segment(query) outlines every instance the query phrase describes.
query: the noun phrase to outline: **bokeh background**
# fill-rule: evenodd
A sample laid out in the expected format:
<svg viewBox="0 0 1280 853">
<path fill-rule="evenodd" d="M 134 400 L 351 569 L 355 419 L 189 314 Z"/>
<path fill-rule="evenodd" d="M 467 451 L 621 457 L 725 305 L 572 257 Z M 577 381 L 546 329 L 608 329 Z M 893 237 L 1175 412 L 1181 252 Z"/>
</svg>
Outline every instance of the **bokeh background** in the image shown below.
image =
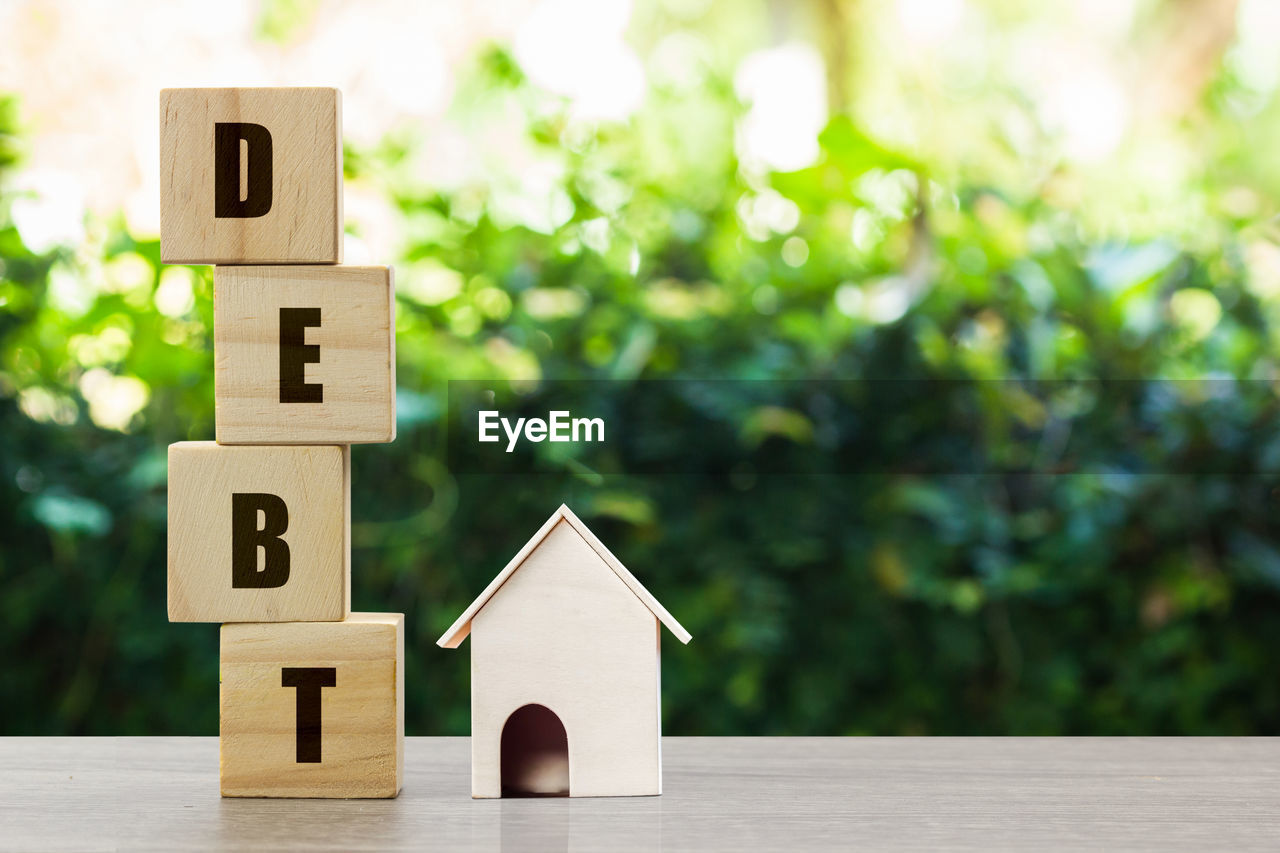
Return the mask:
<svg viewBox="0 0 1280 853">
<path fill-rule="evenodd" d="M 1280 311 L 1279 5 L 1271 0 L 700 0 L 423 3 L 239 0 L 208 3 L 0 2 L 0 725 L 2 734 L 216 734 L 217 627 L 165 621 L 165 446 L 213 436 L 211 272 L 158 265 L 157 90 L 172 85 L 335 84 L 345 93 L 347 263 L 394 263 L 398 288 L 399 440 L 354 450 L 353 606 L 408 613 L 408 734 L 468 732 L 468 653 L 437 650 L 434 640 L 561 501 L 567 501 L 695 636 L 690 646 L 664 642 L 664 731 L 669 734 L 1276 734 L 1280 729 L 1277 375 Z M 793 389 L 773 403 L 747 395 L 712 408 L 722 428 L 667 436 L 691 461 L 687 472 L 605 473 L 547 450 L 538 473 L 504 476 L 453 470 L 447 450 L 448 379 L 491 380 L 530 395 L 560 379 L 606 379 L 615 397 L 637 382 L 680 378 L 770 380 Z M 820 407 L 795 380 L 959 380 L 986 459 L 957 472 L 893 465 L 860 472 L 824 470 Z M 945 457 L 954 429 L 927 394 L 901 394 L 891 413 L 930 459 Z M 790 455 L 793 475 L 699 468 L 727 437 Z M 1120 404 L 1049 382 L 1129 379 Z"/>
</svg>

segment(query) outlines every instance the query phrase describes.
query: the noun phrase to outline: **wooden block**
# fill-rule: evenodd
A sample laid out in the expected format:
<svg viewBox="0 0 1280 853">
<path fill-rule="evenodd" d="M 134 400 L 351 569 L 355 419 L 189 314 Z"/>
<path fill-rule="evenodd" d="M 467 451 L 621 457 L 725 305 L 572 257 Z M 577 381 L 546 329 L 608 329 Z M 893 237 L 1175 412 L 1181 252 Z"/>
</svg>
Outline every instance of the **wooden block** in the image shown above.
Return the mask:
<svg viewBox="0 0 1280 853">
<path fill-rule="evenodd" d="M 191 88 L 160 91 L 161 256 L 164 263 L 215 264 L 284 263 L 340 263 L 342 258 L 342 164 L 340 91 L 332 88 Z"/>
<path fill-rule="evenodd" d="M 220 740 L 221 790 L 223 797 L 333 797 L 388 798 L 398 796 L 403 780 L 404 687 L 404 619 L 402 614 L 353 613 L 343 622 L 222 625 L 221 633 Z"/>
<path fill-rule="evenodd" d="M 348 614 L 350 597 L 349 448 L 342 446 L 281 447 L 225 447 L 212 442 L 179 442 L 168 447 L 168 608 L 170 621 L 257 622 L 340 620 Z"/>
<path fill-rule="evenodd" d="M 390 442 L 395 436 L 394 284 L 391 268 L 379 266 L 222 266 L 215 268 L 215 366 L 216 438 L 222 444 L 302 444 Z"/>
</svg>

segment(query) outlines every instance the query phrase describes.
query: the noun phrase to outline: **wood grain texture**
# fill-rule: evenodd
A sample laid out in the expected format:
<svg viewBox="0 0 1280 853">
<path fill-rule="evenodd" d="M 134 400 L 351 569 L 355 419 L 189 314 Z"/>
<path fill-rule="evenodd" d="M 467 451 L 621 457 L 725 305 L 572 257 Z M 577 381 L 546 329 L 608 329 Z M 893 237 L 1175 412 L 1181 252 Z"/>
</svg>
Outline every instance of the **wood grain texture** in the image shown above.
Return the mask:
<svg viewBox="0 0 1280 853">
<path fill-rule="evenodd" d="M 568 522 L 562 519 L 553 527 L 471 620 L 472 795 L 479 798 L 500 797 L 513 780 L 502 778 L 503 752 L 514 746 L 503 741 L 504 728 L 513 712 L 530 703 L 543 706 L 558 716 L 567 736 L 570 796 L 628 796 L 661 794 L 659 651 L 660 626 L 657 619 Z"/>
<path fill-rule="evenodd" d="M 339 620 L 348 615 L 350 595 L 350 468 L 349 447 L 335 445 L 304 447 L 231 447 L 209 442 L 179 442 L 168 447 L 168 609 L 170 622 L 246 622 Z M 272 588 L 232 588 L 232 495 L 236 493 L 264 493 L 278 496 L 288 508 L 288 527 L 280 537 L 289 547 L 289 574 L 285 585 Z M 259 548 L 258 561 L 266 560 Z"/>
<path fill-rule="evenodd" d="M 341 263 L 342 257 L 342 164 L 340 91 L 332 88 L 191 88 L 160 91 L 161 255 L 164 263 L 233 264 Z M 272 201 L 266 214 L 250 218 L 220 218 L 215 215 L 215 123 L 235 122 L 259 124 L 270 132 L 272 147 Z"/>
<path fill-rule="evenodd" d="M 221 630 L 220 741 L 221 793 L 225 797 L 395 798 L 404 780 L 404 618 L 402 614 L 353 613 L 345 621 L 223 625 Z M 297 689 L 282 686 L 282 669 L 321 667 L 334 670 L 334 685 L 321 689 L 320 760 L 301 764 L 297 759 Z"/>
<path fill-rule="evenodd" d="M 382 266 L 338 266 L 232 266 L 215 268 L 215 366 L 216 438 L 222 444 L 339 444 L 391 442 L 395 436 L 395 307 L 392 269 Z M 313 355 L 320 360 L 305 365 L 305 383 L 321 386 L 322 402 L 281 402 L 281 308 L 319 308 L 321 324 L 305 328 L 305 344 L 320 347 Z"/>
<path fill-rule="evenodd" d="M 1269 738 L 931 738 L 664 738 L 667 784 L 662 798 L 475 800 L 469 798 L 470 749 L 466 738 L 408 738 L 404 792 L 395 800 L 349 801 L 219 799 L 216 738 L 0 738 L 0 850 L 260 850 L 689 851 L 845 851 L 853 849 L 908 851 L 1069 850 L 1272 851 L 1280 832 L 1280 740 Z"/>
</svg>

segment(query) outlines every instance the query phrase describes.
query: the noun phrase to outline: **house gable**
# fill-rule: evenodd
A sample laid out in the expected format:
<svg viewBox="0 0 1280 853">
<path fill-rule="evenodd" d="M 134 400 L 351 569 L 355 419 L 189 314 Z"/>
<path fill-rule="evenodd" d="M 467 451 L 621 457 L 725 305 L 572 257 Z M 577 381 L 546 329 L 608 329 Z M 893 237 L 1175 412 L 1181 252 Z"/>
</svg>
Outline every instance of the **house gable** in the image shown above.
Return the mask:
<svg viewBox="0 0 1280 853">
<path fill-rule="evenodd" d="M 585 645 L 597 650 L 611 645 L 616 633 L 618 643 L 637 643 L 638 650 L 647 649 L 651 656 L 654 640 L 660 628 L 655 617 L 603 563 L 597 554 L 571 526 L 562 521 L 553 527 L 542 542 L 472 618 L 472 661 L 495 663 L 495 657 L 481 657 L 481 649 L 504 648 L 497 660 L 519 663 L 517 669 L 533 674 L 552 661 L 578 661 L 574 668 L 589 667 L 589 660 L 582 660 Z M 616 663 L 629 655 L 620 651 L 605 657 Z"/>
<path fill-rule="evenodd" d="M 663 624 L 683 643 L 688 643 L 692 637 L 639 582 L 567 506 L 562 504 L 437 642 L 440 647 L 455 648 L 470 634 L 472 620 L 502 586 L 524 563 L 558 524 L 565 523 L 577 533 L 600 559 L 650 611 Z"/>
</svg>

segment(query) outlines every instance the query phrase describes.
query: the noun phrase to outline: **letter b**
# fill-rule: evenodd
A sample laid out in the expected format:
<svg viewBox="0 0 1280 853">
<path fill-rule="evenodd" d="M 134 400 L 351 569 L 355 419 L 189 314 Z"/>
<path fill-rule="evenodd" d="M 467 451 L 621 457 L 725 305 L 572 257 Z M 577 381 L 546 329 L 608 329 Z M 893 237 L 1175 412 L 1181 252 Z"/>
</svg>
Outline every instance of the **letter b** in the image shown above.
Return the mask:
<svg viewBox="0 0 1280 853">
<path fill-rule="evenodd" d="M 249 123 L 217 122 L 215 128 L 215 218 L 256 218 L 267 214 L 272 207 L 273 167 L 272 139 L 268 130 L 261 125 Z M 241 199 L 241 141 L 247 143 L 245 198 Z"/>
<path fill-rule="evenodd" d="M 232 587 L 238 589 L 264 589 L 281 587 L 287 582 L 290 572 L 290 553 L 288 544 L 281 537 L 288 528 L 288 507 L 279 496 L 266 493 L 232 493 Z M 259 571 L 257 555 L 260 546 L 265 554 L 264 568 Z M 264 525 L 258 528 L 258 511 L 263 513 Z"/>
</svg>

